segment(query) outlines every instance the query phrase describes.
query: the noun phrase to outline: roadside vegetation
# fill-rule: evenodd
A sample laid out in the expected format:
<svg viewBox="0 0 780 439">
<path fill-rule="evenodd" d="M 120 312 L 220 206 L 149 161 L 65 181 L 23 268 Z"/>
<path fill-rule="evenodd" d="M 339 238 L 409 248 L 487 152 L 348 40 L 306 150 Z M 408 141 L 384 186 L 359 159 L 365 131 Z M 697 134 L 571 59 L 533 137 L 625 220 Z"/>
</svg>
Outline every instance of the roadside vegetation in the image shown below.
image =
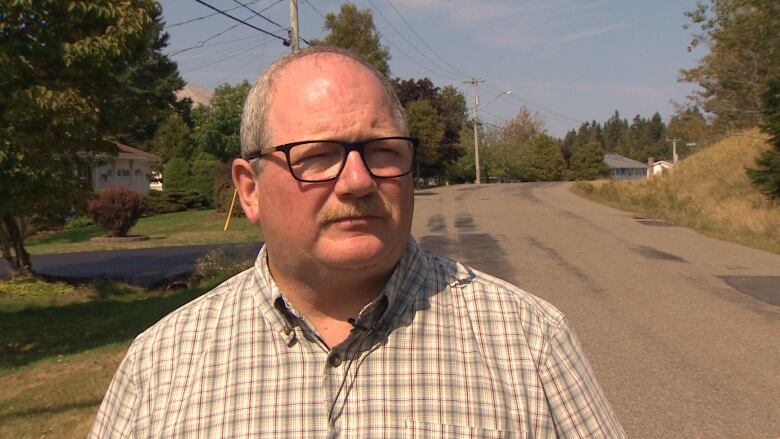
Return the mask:
<svg viewBox="0 0 780 439">
<path fill-rule="evenodd" d="M 136 225 L 129 231 L 129 235 L 146 235 L 150 239 L 143 241 L 121 242 L 94 242 L 89 239 L 105 234 L 97 225 L 80 225 L 76 227 L 69 227 L 57 232 L 34 237 L 27 240 L 27 249 L 32 254 L 72 252 L 118 249 L 158 247 L 162 246 L 257 242 L 261 238 L 259 230 L 244 217 L 232 217 L 228 231 L 223 231 L 225 218 L 213 210 L 197 210 L 158 215 L 140 219 Z"/>
<path fill-rule="evenodd" d="M 692 228 L 707 235 L 780 254 L 780 200 L 772 200 L 753 186 L 744 169 L 755 165 L 755 158 L 771 148 L 767 136 L 755 129 L 729 136 L 679 162 L 676 169 L 652 180 L 579 182 L 573 186 L 573 191 L 590 199 L 644 216 L 665 220 L 674 224 Z"/>
<path fill-rule="evenodd" d="M 147 291 L 134 286 L 102 280 L 78 285 L 32 279 L 0 282 L 0 390 L 0 438 L 42 437 L 81 438 L 85 437 L 108 385 L 127 348 L 134 337 L 173 310 L 201 295 L 227 278 L 251 265 L 252 259 L 228 260 L 219 251 L 206 255 L 196 266 L 195 287 L 172 291 Z"/>
</svg>

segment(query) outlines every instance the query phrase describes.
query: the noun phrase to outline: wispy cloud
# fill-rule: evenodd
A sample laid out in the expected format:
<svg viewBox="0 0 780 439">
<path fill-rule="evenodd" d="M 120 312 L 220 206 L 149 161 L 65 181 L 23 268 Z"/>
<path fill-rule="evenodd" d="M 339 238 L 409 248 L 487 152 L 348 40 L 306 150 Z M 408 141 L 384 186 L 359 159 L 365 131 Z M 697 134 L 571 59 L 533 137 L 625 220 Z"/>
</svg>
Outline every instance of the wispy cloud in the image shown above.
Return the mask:
<svg viewBox="0 0 780 439">
<path fill-rule="evenodd" d="M 564 44 L 586 39 L 611 32 L 625 27 L 625 23 L 623 22 L 602 26 L 566 35 L 549 44 L 552 46 L 558 46 Z"/>
</svg>

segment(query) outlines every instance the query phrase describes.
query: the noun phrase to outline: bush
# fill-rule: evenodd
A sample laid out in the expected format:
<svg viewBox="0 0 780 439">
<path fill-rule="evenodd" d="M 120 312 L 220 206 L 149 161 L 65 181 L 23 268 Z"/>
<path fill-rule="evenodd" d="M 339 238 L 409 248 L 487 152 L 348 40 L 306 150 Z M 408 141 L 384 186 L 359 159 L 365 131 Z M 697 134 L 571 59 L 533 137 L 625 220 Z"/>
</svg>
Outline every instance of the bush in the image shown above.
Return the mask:
<svg viewBox="0 0 780 439">
<path fill-rule="evenodd" d="M 213 205 L 216 209 L 218 213 L 223 213 L 227 214 L 230 208 L 230 204 L 233 198 L 234 188 L 231 172 L 231 163 L 225 163 L 219 165 L 216 170 L 214 177 L 214 184 Z M 233 209 L 233 216 L 243 216 L 243 211 L 240 203 L 236 199 L 236 204 Z"/>
<path fill-rule="evenodd" d="M 197 283 L 215 279 L 222 281 L 253 266 L 255 256 L 247 249 L 238 250 L 229 255 L 222 249 L 216 249 L 208 252 L 195 263 L 194 269 L 191 278 Z"/>
<path fill-rule="evenodd" d="M 191 210 L 203 210 L 208 208 L 208 200 L 204 195 L 197 192 L 173 192 L 165 191 L 161 192 L 155 191 L 150 191 L 145 198 L 145 215 L 148 216 Z"/>
<path fill-rule="evenodd" d="M 206 196 L 209 206 L 213 205 L 214 180 L 217 169 L 220 163 L 215 157 L 205 153 L 200 153 L 193 160 L 190 167 L 190 177 L 188 189 Z"/>
<path fill-rule="evenodd" d="M 89 215 L 95 223 L 105 231 L 107 236 L 126 236 L 127 232 L 133 227 L 141 216 L 144 210 L 144 198 L 138 193 L 129 189 L 118 187 L 102 190 L 96 199 L 90 201 L 88 208 Z"/>
<path fill-rule="evenodd" d="M 164 190 L 173 192 L 186 191 L 191 188 L 190 183 L 190 167 L 188 161 L 184 158 L 177 157 L 167 161 L 163 174 L 163 184 Z"/>
</svg>

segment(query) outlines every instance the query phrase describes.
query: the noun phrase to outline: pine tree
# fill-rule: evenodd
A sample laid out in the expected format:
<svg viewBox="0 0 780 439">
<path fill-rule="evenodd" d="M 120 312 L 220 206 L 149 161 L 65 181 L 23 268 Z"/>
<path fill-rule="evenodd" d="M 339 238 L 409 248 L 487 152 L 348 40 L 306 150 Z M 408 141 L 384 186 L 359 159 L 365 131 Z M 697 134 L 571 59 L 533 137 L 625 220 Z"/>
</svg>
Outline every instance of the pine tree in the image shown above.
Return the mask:
<svg viewBox="0 0 780 439">
<path fill-rule="evenodd" d="M 591 141 L 575 150 L 571 158 L 570 167 L 571 178 L 574 180 L 592 180 L 609 175 L 609 167 L 603 162 L 605 153 L 603 146 L 598 141 Z"/>
<path fill-rule="evenodd" d="M 747 173 L 755 185 L 770 198 L 780 198 L 780 79 L 773 79 L 768 82 L 767 90 L 763 96 L 763 106 L 764 122 L 761 129 L 771 136 L 772 148 L 762 153 L 756 160 L 757 169 L 748 169 Z"/>
</svg>

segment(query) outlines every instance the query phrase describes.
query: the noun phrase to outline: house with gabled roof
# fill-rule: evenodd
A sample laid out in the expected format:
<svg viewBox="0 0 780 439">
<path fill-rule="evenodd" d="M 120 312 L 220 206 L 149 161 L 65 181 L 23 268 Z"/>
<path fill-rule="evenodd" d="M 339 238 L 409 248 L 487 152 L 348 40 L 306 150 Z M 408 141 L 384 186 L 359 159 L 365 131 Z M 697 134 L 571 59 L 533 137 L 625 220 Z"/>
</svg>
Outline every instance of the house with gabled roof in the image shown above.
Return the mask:
<svg viewBox="0 0 780 439">
<path fill-rule="evenodd" d="M 614 153 L 606 153 L 603 162 L 610 168 L 610 174 L 613 179 L 627 180 L 642 179 L 646 178 L 647 172 L 647 164 L 642 163 Z"/>
<path fill-rule="evenodd" d="M 111 142 L 116 145 L 117 155 L 109 157 L 98 164 L 91 167 L 81 177 L 89 181 L 92 187 L 96 192 L 109 187 L 124 187 L 143 194 L 148 193 L 153 174 L 152 163 L 162 162 L 161 158 L 148 152 L 117 142 Z"/>
</svg>

